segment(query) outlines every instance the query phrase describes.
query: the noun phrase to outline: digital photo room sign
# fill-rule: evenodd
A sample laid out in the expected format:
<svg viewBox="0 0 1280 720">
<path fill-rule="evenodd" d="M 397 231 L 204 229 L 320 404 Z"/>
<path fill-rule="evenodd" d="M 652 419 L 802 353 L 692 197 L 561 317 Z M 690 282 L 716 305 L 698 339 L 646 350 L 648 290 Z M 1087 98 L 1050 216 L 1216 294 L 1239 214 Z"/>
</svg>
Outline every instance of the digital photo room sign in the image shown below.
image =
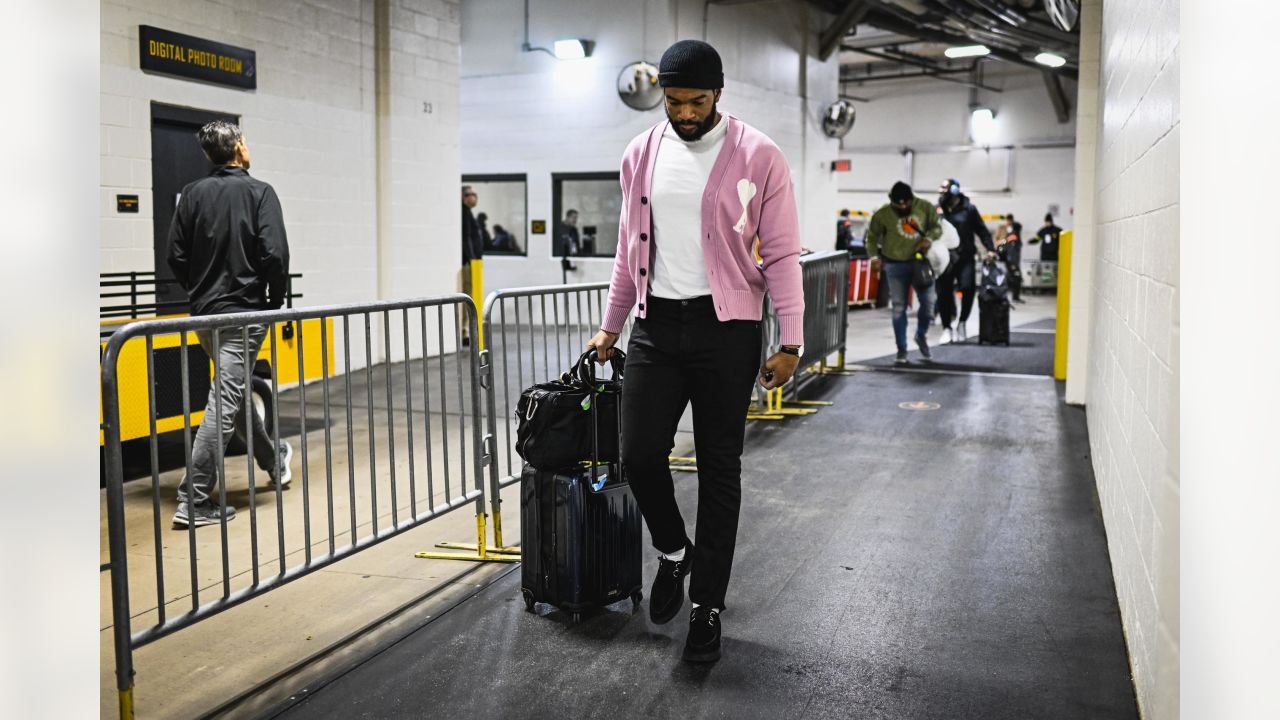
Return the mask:
<svg viewBox="0 0 1280 720">
<path fill-rule="evenodd" d="M 139 25 L 140 63 L 143 70 L 189 78 L 217 84 L 246 89 L 256 89 L 256 64 L 255 51 L 145 25 Z"/>
</svg>

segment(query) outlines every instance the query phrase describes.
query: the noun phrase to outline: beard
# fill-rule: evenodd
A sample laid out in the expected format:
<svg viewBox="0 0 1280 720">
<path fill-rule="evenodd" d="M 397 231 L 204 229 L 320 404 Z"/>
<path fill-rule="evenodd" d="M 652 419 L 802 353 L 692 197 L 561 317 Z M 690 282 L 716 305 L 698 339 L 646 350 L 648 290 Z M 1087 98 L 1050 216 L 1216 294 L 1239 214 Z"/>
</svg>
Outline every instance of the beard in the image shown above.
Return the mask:
<svg viewBox="0 0 1280 720">
<path fill-rule="evenodd" d="M 702 121 L 694 125 L 688 126 L 688 129 L 684 128 L 668 113 L 668 117 L 671 124 L 678 137 L 687 142 L 691 142 L 699 140 L 714 127 L 717 115 L 717 104 L 714 102 L 707 117 Z"/>
</svg>

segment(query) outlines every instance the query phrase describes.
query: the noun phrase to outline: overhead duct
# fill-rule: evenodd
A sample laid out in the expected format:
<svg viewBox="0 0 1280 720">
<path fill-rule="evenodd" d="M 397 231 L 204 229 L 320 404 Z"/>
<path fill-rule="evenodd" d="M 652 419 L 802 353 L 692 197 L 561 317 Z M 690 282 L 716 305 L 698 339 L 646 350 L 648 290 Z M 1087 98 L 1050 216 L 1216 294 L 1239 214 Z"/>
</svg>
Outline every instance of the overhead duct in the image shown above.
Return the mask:
<svg viewBox="0 0 1280 720">
<path fill-rule="evenodd" d="M 1040 52 L 1047 48 L 1056 50 L 1069 59 L 1068 66 L 1060 71 L 1068 77 L 1075 78 L 1076 47 L 1030 33 L 1003 23 L 975 8 L 954 0 L 932 0 L 934 6 L 941 9 L 922 16 L 914 15 L 895 4 L 878 5 L 875 13 L 868 16 L 867 23 L 886 31 L 913 36 L 921 40 L 956 45 L 970 44 L 977 40 L 992 49 L 990 57 L 1039 70 L 1043 68 L 1024 56 L 1031 51 Z"/>
<path fill-rule="evenodd" d="M 953 31 L 939 28 L 925 28 L 896 17 L 881 14 L 867 21 L 884 30 L 913 36 L 919 40 L 954 45 L 970 44 L 974 39 Z M 987 57 L 1001 60 L 1040 71 L 1044 68 L 1033 61 L 1023 58 L 1019 51 L 1011 51 L 1002 48 L 1007 47 L 1006 43 L 990 44 L 991 52 Z M 1076 69 L 1066 66 L 1057 71 L 1064 76 L 1073 79 L 1077 77 Z"/>
</svg>

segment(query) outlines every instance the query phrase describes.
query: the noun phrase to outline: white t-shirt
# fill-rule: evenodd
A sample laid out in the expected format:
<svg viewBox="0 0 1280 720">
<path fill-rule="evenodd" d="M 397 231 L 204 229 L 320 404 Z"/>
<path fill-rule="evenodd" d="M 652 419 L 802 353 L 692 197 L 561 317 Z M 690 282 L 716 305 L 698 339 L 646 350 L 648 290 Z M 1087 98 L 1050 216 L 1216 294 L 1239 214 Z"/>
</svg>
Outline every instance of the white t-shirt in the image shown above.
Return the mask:
<svg viewBox="0 0 1280 720">
<path fill-rule="evenodd" d="M 650 282 L 651 295 L 668 299 L 687 299 L 711 294 L 701 241 L 701 206 L 703 193 L 726 136 L 727 122 L 722 118 L 708 133 L 698 140 L 690 142 L 682 140 L 670 125 L 666 128 L 656 157 L 651 191 L 654 252 Z"/>
</svg>

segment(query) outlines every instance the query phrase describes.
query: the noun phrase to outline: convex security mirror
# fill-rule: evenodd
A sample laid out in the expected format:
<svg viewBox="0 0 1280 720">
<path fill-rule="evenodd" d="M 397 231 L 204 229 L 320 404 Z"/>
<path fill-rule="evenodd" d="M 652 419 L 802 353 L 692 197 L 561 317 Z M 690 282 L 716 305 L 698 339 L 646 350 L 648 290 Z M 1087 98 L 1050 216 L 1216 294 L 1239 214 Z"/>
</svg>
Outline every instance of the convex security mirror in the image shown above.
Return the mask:
<svg viewBox="0 0 1280 720">
<path fill-rule="evenodd" d="M 622 102 L 632 109 L 646 111 L 657 107 L 663 100 L 663 92 L 658 83 L 658 68 L 654 64 L 643 61 L 638 61 L 625 66 L 620 73 L 617 80 L 617 91 Z"/>
<path fill-rule="evenodd" d="M 822 128 L 825 135 L 832 138 L 841 138 L 849 132 L 855 123 L 856 115 L 856 110 L 851 102 L 842 99 L 831 104 L 824 112 L 822 120 Z"/>
</svg>

